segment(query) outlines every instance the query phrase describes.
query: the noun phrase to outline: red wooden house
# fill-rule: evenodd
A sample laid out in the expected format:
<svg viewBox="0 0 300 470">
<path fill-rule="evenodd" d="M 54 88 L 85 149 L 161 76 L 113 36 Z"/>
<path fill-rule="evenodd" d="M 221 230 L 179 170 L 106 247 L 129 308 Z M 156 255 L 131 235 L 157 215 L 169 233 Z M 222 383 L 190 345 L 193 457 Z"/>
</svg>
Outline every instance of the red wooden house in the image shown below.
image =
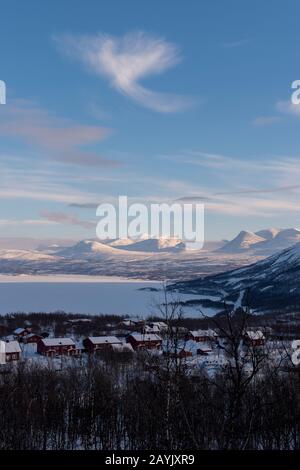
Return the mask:
<svg viewBox="0 0 300 470">
<path fill-rule="evenodd" d="M 90 353 L 94 353 L 98 351 L 108 350 L 112 350 L 113 349 L 113 345 L 122 345 L 122 343 L 117 337 L 113 336 L 101 336 L 97 337 L 89 337 L 83 340 L 83 345 L 86 350 Z"/>
<path fill-rule="evenodd" d="M 127 336 L 127 342 L 131 344 L 134 350 L 149 349 L 157 349 L 157 350 L 161 349 L 162 345 L 162 339 L 159 335 L 155 334 L 149 334 L 133 333 Z"/>
<path fill-rule="evenodd" d="M 77 355 L 79 352 L 74 342 L 71 338 L 42 338 L 37 344 L 37 353 L 47 356 L 64 355 L 72 356 L 70 355 Z"/>
<path fill-rule="evenodd" d="M 23 338 L 23 342 L 27 344 L 36 343 L 37 343 L 43 338 L 42 336 L 35 333 L 30 333 Z"/>
<path fill-rule="evenodd" d="M 206 329 L 208 330 L 198 330 L 190 331 L 187 336 L 187 340 L 192 340 L 198 342 L 217 341 L 218 337 L 217 333 L 214 330 L 210 329 Z"/>
</svg>

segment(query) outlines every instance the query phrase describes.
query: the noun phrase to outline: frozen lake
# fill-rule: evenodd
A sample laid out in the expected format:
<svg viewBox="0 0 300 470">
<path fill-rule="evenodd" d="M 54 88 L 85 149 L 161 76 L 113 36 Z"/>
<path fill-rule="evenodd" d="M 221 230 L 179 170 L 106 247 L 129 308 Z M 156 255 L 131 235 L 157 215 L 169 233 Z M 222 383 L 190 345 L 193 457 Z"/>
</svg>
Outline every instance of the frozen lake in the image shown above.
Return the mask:
<svg viewBox="0 0 300 470">
<path fill-rule="evenodd" d="M 37 282 L 26 278 L 20 282 L 15 278 L 9 282 L 5 279 L 0 282 L 0 315 L 12 312 L 50 312 L 61 310 L 74 313 L 107 314 L 118 314 L 140 316 L 146 316 L 152 314 L 158 314 L 157 303 L 162 303 L 162 293 L 150 291 L 149 287 L 159 289 L 163 286 L 159 282 L 116 280 L 112 282 L 107 280 L 92 282 L 86 279 L 79 282 L 66 280 L 58 282 L 41 280 Z M 196 297 L 191 295 L 180 295 L 181 301 Z M 198 316 L 199 314 L 188 309 L 187 316 Z M 149 290 L 139 290 L 147 287 Z"/>
</svg>

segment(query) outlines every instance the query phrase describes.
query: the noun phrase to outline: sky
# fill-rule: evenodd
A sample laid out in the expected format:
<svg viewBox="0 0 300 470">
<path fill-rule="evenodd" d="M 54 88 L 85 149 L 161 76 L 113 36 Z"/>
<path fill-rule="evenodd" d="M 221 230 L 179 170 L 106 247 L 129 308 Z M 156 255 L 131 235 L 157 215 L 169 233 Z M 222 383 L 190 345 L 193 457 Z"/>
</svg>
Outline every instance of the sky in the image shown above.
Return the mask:
<svg viewBox="0 0 300 470">
<path fill-rule="evenodd" d="M 265 2 L 236 0 L 144 1 L 54 0 L 50 2 L 9 0 L 0 2 L 0 80 L 4 81 L 7 89 L 6 104 L 0 106 L 0 237 L 68 238 L 77 239 L 94 237 L 97 220 L 96 206 L 126 194 L 133 201 L 203 201 L 205 205 L 205 238 L 209 240 L 230 239 L 243 229 L 254 231 L 268 227 L 299 227 L 300 161 L 299 137 L 300 105 L 291 104 L 292 82 L 300 79 L 299 2 L 295 0 Z"/>
</svg>

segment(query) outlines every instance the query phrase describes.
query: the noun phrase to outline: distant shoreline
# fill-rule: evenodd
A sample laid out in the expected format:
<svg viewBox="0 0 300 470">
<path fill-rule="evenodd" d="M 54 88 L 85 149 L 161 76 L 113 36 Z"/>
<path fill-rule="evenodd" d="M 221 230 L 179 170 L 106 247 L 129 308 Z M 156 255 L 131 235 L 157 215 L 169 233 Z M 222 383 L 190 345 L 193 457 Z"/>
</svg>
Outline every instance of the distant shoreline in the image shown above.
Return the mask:
<svg viewBox="0 0 300 470">
<path fill-rule="evenodd" d="M 155 280 L 149 280 L 134 278 L 129 278 L 114 276 L 101 276 L 79 275 L 12 275 L 6 275 L 0 274 L 0 283 L 39 283 L 37 282 L 46 283 L 103 283 L 129 283 L 156 283 L 161 284 L 161 281 Z"/>
</svg>

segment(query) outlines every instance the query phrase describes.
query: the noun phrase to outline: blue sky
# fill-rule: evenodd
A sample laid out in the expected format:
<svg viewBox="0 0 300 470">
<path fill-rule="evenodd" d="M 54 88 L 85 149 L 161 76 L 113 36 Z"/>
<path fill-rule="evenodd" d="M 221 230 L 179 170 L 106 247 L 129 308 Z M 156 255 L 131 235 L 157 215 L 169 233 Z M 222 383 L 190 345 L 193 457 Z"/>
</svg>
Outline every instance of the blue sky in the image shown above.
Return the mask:
<svg viewBox="0 0 300 470">
<path fill-rule="evenodd" d="M 293 0 L 268 2 L 231 0 L 223 1 L 98 1 L 56 0 L 49 2 L 12 0 L 1 5 L 0 27 L 1 79 L 7 84 L 7 105 L 0 105 L 0 222 L 1 236 L 87 238 L 95 235 L 95 205 L 125 194 L 136 200 L 170 201 L 179 198 L 204 197 L 206 209 L 206 239 L 232 238 L 241 229 L 256 230 L 270 226 L 299 226 L 300 158 L 299 143 L 300 107 L 290 105 L 291 83 L 300 77 L 299 2 Z"/>
</svg>

